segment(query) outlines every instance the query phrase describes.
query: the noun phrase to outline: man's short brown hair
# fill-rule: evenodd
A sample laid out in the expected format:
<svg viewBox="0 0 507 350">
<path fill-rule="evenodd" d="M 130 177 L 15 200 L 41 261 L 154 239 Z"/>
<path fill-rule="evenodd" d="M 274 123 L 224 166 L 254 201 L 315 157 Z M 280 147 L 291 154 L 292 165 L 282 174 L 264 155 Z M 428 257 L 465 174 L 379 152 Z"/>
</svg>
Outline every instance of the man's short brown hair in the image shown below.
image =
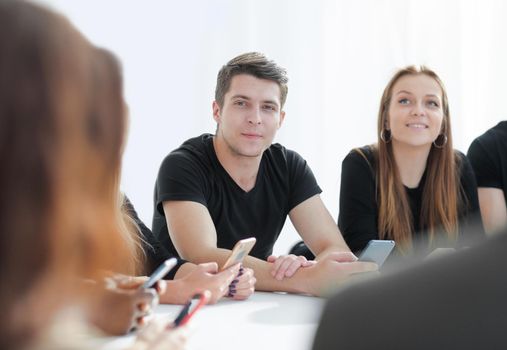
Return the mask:
<svg viewBox="0 0 507 350">
<path fill-rule="evenodd" d="M 288 79 L 286 70 L 278 65 L 273 61 L 268 59 L 264 54 L 256 52 L 250 52 L 238 56 L 232 59 L 220 69 L 217 78 L 217 83 L 215 93 L 215 100 L 221 108 L 224 102 L 224 97 L 230 87 L 231 81 L 234 76 L 241 74 L 248 74 L 260 79 L 266 79 L 276 82 L 280 88 L 280 100 L 282 109 L 287 98 L 288 88 Z"/>
</svg>

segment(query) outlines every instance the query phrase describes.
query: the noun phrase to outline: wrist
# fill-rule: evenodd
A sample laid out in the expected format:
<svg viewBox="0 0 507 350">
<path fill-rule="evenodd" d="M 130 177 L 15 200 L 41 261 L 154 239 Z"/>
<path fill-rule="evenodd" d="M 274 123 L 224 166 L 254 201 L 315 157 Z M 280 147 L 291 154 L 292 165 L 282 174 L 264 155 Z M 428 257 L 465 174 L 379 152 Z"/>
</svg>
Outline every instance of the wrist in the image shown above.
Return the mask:
<svg viewBox="0 0 507 350">
<path fill-rule="evenodd" d="M 177 280 L 172 280 L 166 281 L 167 285 L 165 293 L 160 296 L 160 302 L 163 304 L 184 304 L 187 299 L 183 292 L 184 286 L 184 282 L 179 279 Z"/>
</svg>

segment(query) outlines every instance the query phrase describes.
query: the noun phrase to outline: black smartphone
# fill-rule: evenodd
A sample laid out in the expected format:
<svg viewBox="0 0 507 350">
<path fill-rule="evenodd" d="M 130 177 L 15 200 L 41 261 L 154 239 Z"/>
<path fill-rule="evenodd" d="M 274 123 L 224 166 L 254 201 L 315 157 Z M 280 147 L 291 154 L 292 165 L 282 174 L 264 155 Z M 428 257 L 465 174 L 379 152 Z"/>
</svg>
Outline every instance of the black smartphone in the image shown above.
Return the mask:
<svg viewBox="0 0 507 350">
<path fill-rule="evenodd" d="M 174 321 L 173 327 L 183 326 L 190 320 L 197 311 L 209 301 L 210 295 L 209 290 L 204 292 L 195 294 L 183 307 Z"/>
<path fill-rule="evenodd" d="M 166 275 L 177 263 L 177 259 L 175 258 L 171 258 L 166 260 L 152 273 L 147 281 L 138 288 L 142 289 L 147 288 L 151 288 L 154 284 Z"/>
<path fill-rule="evenodd" d="M 395 245 L 395 241 L 391 240 L 370 240 L 367 246 L 362 252 L 359 257 L 359 261 L 366 261 L 373 262 L 377 264 L 379 268 L 381 267 L 393 249 Z"/>
</svg>

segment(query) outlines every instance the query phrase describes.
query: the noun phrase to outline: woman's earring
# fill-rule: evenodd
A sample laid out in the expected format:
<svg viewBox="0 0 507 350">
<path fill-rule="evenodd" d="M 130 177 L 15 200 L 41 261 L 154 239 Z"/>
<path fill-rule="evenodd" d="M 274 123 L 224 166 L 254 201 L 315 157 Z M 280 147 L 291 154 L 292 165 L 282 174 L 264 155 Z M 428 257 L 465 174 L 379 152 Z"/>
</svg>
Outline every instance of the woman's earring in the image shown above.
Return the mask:
<svg viewBox="0 0 507 350">
<path fill-rule="evenodd" d="M 380 137 L 381 139 L 384 143 L 388 143 L 390 142 L 392 138 L 391 131 L 387 129 L 382 129 L 380 133 Z"/>
<path fill-rule="evenodd" d="M 441 134 L 433 141 L 433 145 L 437 148 L 441 149 L 442 148 L 447 144 L 448 139 L 446 135 L 445 134 Z"/>
</svg>

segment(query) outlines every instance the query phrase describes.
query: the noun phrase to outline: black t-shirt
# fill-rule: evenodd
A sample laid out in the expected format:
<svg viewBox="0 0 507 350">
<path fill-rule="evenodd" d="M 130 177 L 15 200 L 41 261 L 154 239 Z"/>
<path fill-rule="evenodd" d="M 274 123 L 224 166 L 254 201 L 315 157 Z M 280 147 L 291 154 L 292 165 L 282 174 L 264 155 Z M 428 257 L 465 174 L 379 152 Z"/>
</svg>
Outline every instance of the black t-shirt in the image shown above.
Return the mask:
<svg viewBox="0 0 507 350">
<path fill-rule="evenodd" d="M 498 188 L 503 190 L 505 200 L 507 205 L 507 121 L 502 121 L 494 127 L 490 129 L 473 141 L 469 148 L 467 155 L 474 170 L 476 177 L 478 187 L 487 187 Z"/>
<path fill-rule="evenodd" d="M 231 250 L 237 240 L 253 236 L 257 241 L 250 255 L 265 260 L 272 252 L 273 246 L 281 231 L 289 211 L 307 199 L 321 192 L 313 174 L 304 159 L 294 151 L 289 150 L 278 144 L 271 145 L 263 154 L 254 188 L 247 193 L 239 187 L 221 165 L 215 153 L 212 134 L 203 134 L 184 143 L 165 158 L 160 168 L 155 186 L 154 201 L 155 208 L 152 228 L 154 233 L 171 254 L 178 254 L 170 239 L 163 209 L 163 201 L 192 201 L 202 204 L 207 208 L 215 226 L 217 234 L 217 247 Z"/>
<path fill-rule="evenodd" d="M 351 151 L 345 158 L 342 163 L 340 199 L 340 208 L 338 220 L 338 225 L 346 242 L 352 251 L 356 252 L 363 250 L 369 240 L 379 239 L 378 226 L 378 210 L 376 179 L 376 161 L 374 152 L 369 145 L 360 149 L 368 160 L 355 150 Z M 472 168 L 464 155 L 456 150 L 459 157 L 459 171 L 462 190 L 465 200 L 461 200 L 459 204 L 459 226 L 460 236 L 467 237 L 472 237 L 483 234 L 478 201 L 477 188 Z M 425 172 L 417 188 L 406 188 L 413 219 L 414 237 L 420 241 L 424 241 L 426 231 L 420 221 L 422 198 L 426 176 Z"/>
<path fill-rule="evenodd" d="M 149 228 L 142 222 L 129 199 L 125 198 L 124 206 L 129 215 L 135 222 L 138 226 L 143 239 L 142 241 L 142 245 L 146 255 L 146 273 L 150 274 L 160 265 L 166 260 L 173 257 L 160 243 L 158 239 L 153 234 Z M 180 266 L 187 261 L 178 258 L 178 263 L 163 279 L 173 279 Z"/>
</svg>

